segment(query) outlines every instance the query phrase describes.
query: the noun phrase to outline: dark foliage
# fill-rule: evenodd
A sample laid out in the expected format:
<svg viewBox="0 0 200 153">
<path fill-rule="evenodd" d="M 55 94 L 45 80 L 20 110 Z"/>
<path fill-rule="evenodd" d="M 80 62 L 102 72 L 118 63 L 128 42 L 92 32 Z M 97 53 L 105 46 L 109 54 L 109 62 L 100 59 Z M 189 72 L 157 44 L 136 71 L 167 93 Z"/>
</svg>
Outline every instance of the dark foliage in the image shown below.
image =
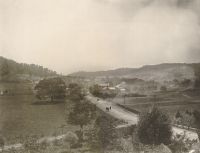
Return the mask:
<svg viewBox="0 0 200 153">
<path fill-rule="evenodd" d="M 68 119 L 68 123 L 75 125 L 80 125 L 80 126 L 82 130 L 83 126 L 89 124 L 90 122 L 94 117 L 95 112 L 96 108 L 95 106 L 91 104 L 87 101 L 86 100 L 82 100 L 78 103 L 75 103 L 74 107 L 73 107 L 71 112 L 69 114 Z"/>
<path fill-rule="evenodd" d="M 139 122 L 137 128 L 137 135 L 141 143 L 146 144 L 151 144 L 149 145 L 155 144 L 153 145 L 158 145 L 162 143 L 167 144 L 169 144 L 171 139 L 172 133 L 171 126 L 169 121 L 169 117 L 162 112 L 156 107 L 154 106 L 150 112 L 141 113 L 139 118 Z"/>
<path fill-rule="evenodd" d="M 68 98 L 71 102 L 71 109 L 68 115 L 67 120 L 68 123 L 74 125 L 79 125 L 80 127 L 80 131 L 77 131 L 77 135 L 78 135 L 80 143 L 84 139 L 83 137 L 84 133 L 83 127 L 87 125 L 95 118 L 96 114 L 96 106 L 92 104 L 84 98 L 85 95 L 81 86 L 75 83 L 70 83 L 68 87 Z"/>
<path fill-rule="evenodd" d="M 200 112 L 196 110 L 194 110 L 193 115 L 195 120 L 195 124 L 198 129 L 197 132 L 199 139 L 200 137 Z"/>
<path fill-rule="evenodd" d="M 4 81 L 6 81 L 10 76 L 14 76 L 22 74 L 33 76 L 44 77 L 51 76 L 55 76 L 57 75 L 55 71 L 52 71 L 48 69 L 38 65 L 32 64 L 18 63 L 12 60 L 7 59 L 3 57 L 0 57 L 0 79 Z"/>
<path fill-rule="evenodd" d="M 68 86 L 68 98 L 74 102 L 79 102 L 80 100 L 84 99 L 84 94 L 80 85 L 76 83 L 70 83 Z"/>
<path fill-rule="evenodd" d="M 103 153 L 105 149 L 113 148 L 111 147 L 117 146 L 117 139 L 116 126 L 115 121 L 111 118 L 107 116 L 99 116 L 96 120 L 93 129 L 89 131 L 88 135 L 89 135 L 88 141 L 89 141 L 90 148 L 95 151 L 100 150 L 101 150 Z"/>
<path fill-rule="evenodd" d="M 196 77 L 195 84 L 194 83 L 195 88 L 200 88 L 200 64 L 198 63 L 193 63 L 195 64 L 190 64 L 190 66 L 194 69 L 195 77 Z"/>
<path fill-rule="evenodd" d="M 0 138 L 0 146 L 2 150 L 3 150 L 5 143 L 5 141 L 1 135 Z"/>
<path fill-rule="evenodd" d="M 178 111 L 177 110 L 175 117 L 177 118 L 181 118 L 182 116 L 180 112 Z"/>
<path fill-rule="evenodd" d="M 114 98 L 117 94 L 117 93 L 108 89 L 102 89 L 102 87 L 100 87 L 100 86 L 96 84 L 96 85 L 91 86 L 90 89 L 90 93 L 91 93 L 95 96 L 101 98 Z"/>
<path fill-rule="evenodd" d="M 43 99 L 50 98 L 51 100 L 52 101 L 56 99 L 64 99 L 65 97 L 66 91 L 66 87 L 65 83 L 61 78 L 57 77 L 56 78 L 52 78 L 46 79 L 41 80 L 35 87 L 35 89 L 37 92 L 36 97 L 39 99 Z"/>
</svg>

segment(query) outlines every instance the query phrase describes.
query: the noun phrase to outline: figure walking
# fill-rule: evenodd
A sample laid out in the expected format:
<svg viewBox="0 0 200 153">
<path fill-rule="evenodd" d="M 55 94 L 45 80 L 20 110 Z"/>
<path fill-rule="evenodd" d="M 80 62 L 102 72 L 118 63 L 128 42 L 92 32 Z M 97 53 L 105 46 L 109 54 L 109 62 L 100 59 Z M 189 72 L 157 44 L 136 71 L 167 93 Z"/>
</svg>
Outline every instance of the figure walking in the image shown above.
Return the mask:
<svg viewBox="0 0 200 153">
<path fill-rule="evenodd" d="M 109 107 L 106 107 L 106 111 L 109 111 Z"/>
</svg>

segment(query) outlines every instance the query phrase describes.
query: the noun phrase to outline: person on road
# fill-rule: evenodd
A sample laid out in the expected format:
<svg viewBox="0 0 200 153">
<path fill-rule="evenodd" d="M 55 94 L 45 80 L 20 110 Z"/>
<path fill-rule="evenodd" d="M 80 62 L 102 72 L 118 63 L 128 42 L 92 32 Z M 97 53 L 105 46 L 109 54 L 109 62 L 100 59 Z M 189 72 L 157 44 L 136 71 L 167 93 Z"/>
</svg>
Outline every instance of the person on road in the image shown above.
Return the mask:
<svg viewBox="0 0 200 153">
<path fill-rule="evenodd" d="M 109 107 L 106 107 L 106 111 L 109 111 Z"/>
</svg>

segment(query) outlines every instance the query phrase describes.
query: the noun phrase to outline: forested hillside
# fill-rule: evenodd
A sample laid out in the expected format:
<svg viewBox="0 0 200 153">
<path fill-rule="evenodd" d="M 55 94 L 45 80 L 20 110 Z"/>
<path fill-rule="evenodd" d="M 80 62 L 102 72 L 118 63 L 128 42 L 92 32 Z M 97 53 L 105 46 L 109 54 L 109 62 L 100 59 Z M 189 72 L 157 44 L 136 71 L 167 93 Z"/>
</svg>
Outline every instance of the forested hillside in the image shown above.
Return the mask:
<svg viewBox="0 0 200 153">
<path fill-rule="evenodd" d="M 185 79 L 185 78 L 189 79 L 200 78 L 200 63 L 194 63 L 190 64 L 184 63 L 163 63 L 165 64 L 152 65 L 148 65 L 138 68 L 119 68 L 119 69 L 103 71 L 89 72 L 82 71 L 69 74 L 69 76 L 91 77 L 103 77 L 107 76 L 111 77 L 134 78 L 140 78 L 146 80 L 152 80 L 161 81 L 166 80 L 181 79 Z"/>
<path fill-rule="evenodd" d="M 29 76 L 34 77 L 32 76 L 41 77 L 54 76 L 58 74 L 56 72 L 43 67 L 39 65 L 32 64 L 18 63 L 13 60 L 7 59 L 3 57 L 0 57 L 0 81 L 6 81 L 15 80 L 19 78 L 19 76 Z"/>
</svg>

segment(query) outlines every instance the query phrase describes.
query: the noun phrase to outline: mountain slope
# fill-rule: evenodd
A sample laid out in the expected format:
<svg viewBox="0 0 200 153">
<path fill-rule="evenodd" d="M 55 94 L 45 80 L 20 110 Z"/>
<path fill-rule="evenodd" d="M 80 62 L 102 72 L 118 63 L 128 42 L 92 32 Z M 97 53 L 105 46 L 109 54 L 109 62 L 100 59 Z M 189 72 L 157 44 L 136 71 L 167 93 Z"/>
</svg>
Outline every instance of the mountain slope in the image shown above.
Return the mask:
<svg viewBox="0 0 200 153">
<path fill-rule="evenodd" d="M 53 76 L 57 75 L 57 73 L 56 72 L 43 67 L 38 65 L 32 64 L 18 63 L 13 60 L 7 59 L 3 57 L 0 56 L 0 79 L 1 81 L 16 80 L 23 76 L 23 77 L 28 76 L 42 77 Z"/>
<path fill-rule="evenodd" d="M 193 64 L 177 63 L 163 63 L 165 64 L 153 65 L 147 65 L 140 68 L 124 68 L 113 70 L 104 71 L 90 72 L 78 72 L 70 74 L 70 76 L 89 77 L 112 77 L 131 78 L 139 78 L 145 80 L 154 80 L 160 82 L 166 81 L 170 81 L 175 79 L 180 80 L 188 79 L 193 80 L 200 76 L 199 73 L 200 75 L 199 67 L 200 69 L 200 63 Z"/>
<path fill-rule="evenodd" d="M 106 76 L 121 76 L 130 74 L 130 73 L 135 71 L 137 69 L 131 68 L 121 68 L 113 70 L 101 71 L 91 72 L 81 71 L 70 74 L 69 75 L 69 76 L 73 76 L 86 77 L 91 77 Z"/>
</svg>

